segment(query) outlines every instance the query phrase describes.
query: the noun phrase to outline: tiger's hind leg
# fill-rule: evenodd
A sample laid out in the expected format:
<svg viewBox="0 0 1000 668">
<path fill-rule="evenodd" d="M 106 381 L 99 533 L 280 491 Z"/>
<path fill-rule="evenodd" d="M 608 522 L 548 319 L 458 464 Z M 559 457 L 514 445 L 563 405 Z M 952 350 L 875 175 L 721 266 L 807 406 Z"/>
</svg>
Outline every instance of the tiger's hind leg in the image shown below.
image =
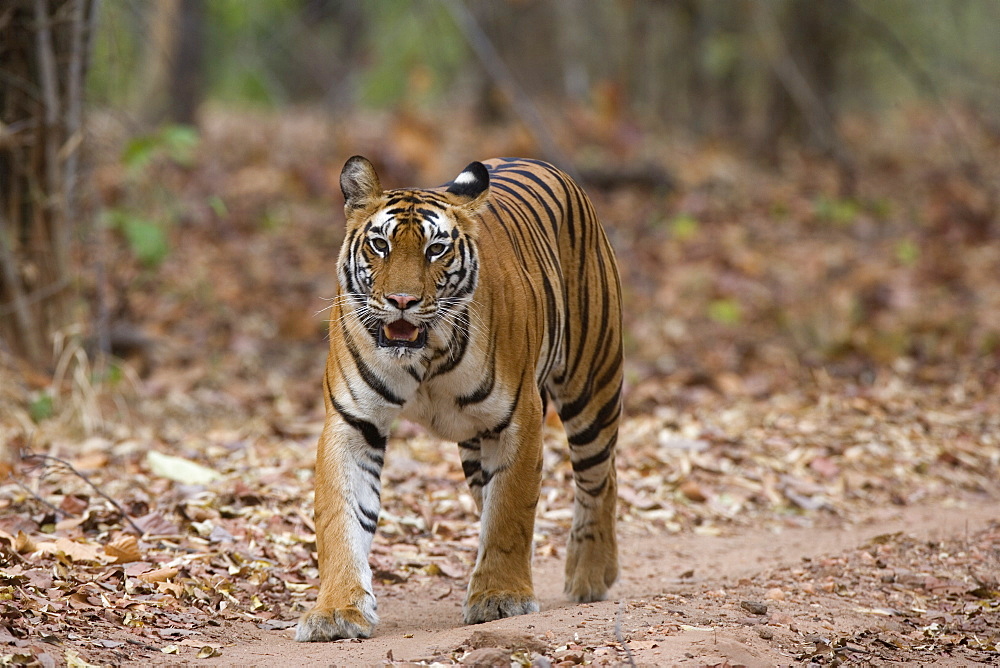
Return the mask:
<svg viewBox="0 0 1000 668">
<path fill-rule="evenodd" d="M 618 555 L 616 535 L 617 488 L 615 466 L 615 450 L 618 437 L 621 385 L 619 370 L 617 384 L 611 384 L 615 391 L 597 392 L 586 398 L 587 408 L 576 415 L 571 415 L 574 406 L 580 405 L 580 399 L 561 407 L 560 414 L 567 432 L 575 485 L 573 521 L 568 544 L 565 571 L 565 594 L 575 602 L 587 602 L 604 599 L 609 588 L 618 577 Z"/>
</svg>

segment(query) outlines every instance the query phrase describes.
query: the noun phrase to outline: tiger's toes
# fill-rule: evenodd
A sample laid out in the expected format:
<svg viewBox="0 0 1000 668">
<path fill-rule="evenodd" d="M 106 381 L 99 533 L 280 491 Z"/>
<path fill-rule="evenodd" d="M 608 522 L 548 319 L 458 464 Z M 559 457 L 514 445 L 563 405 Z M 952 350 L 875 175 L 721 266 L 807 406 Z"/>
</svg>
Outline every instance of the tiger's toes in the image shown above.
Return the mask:
<svg viewBox="0 0 1000 668">
<path fill-rule="evenodd" d="M 314 609 L 304 614 L 300 619 L 296 629 L 295 640 L 301 642 L 324 642 L 347 638 L 365 638 L 370 637 L 378 620 L 374 615 L 367 618 L 357 606 L 326 610 Z"/>
<path fill-rule="evenodd" d="M 464 620 L 466 624 L 475 624 L 539 611 L 539 607 L 534 595 L 509 592 L 490 591 L 468 596 L 463 606 Z"/>
<path fill-rule="evenodd" d="M 605 599 L 609 588 L 617 580 L 618 572 L 617 559 L 614 552 L 599 553 L 594 551 L 584 554 L 570 550 L 567 557 L 564 592 L 570 600 L 580 603 L 597 601 Z"/>
</svg>

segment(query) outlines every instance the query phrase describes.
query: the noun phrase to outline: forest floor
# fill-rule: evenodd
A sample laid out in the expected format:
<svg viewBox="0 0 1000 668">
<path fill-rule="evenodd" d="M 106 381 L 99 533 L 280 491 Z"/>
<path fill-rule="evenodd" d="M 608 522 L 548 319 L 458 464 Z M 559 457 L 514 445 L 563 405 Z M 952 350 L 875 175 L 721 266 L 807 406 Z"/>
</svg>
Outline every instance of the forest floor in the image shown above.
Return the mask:
<svg viewBox="0 0 1000 668">
<path fill-rule="evenodd" d="M 571 472 L 558 419 L 547 419 L 545 473 L 536 527 L 534 571 L 542 612 L 472 627 L 460 625 L 460 606 L 477 545 L 478 523 L 453 444 L 437 442 L 416 425 L 401 423 L 390 440 L 379 529 L 371 557 L 382 622 L 372 639 L 307 645 L 292 641 L 294 621 L 315 599 L 317 578 L 312 510 L 313 458 L 323 415 L 320 381 L 325 354 L 323 309 L 337 290 L 333 268 L 342 232 L 338 173 L 345 157 L 359 152 L 373 158 L 387 187 L 441 183 L 474 158 L 530 152 L 530 144 L 516 127 L 479 128 L 456 120 L 447 134 L 413 113 L 336 123 L 307 112 L 261 115 L 208 111 L 197 134 L 175 129 L 127 143 L 111 118 L 94 118 L 94 202 L 102 226 L 80 253 L 81 290 L 105 312 L 112 345 L 125 362 L 109 364 L 93 354 L 93 329 L 70 331 L 58 343 L 59 365 L 45 372 L 24 369 L 0 351 L 0 663 L 7 665 L 167 664 L 260 665 L 374 664 L 599 665 L 975 664 L 1000 662 L 1000 237 L 994 188 L 1000 176 L 1000 139 L 972 117 L 911 111 L 881 125 L 862 118 L 844 126 L 857 178 L 850 193 L 837 166 L 790 150 L 770 169 L 723 147 L 645 138 L 623 121 L 570 113 L 559 138 L 598 187 L 589 188 L 618 253 L 625 285 L 627 384 L 618 458 L 622 576 L 606 602 L 572 606 L 561 595 L 562 565 L 571 511 Z"/>
</svg>

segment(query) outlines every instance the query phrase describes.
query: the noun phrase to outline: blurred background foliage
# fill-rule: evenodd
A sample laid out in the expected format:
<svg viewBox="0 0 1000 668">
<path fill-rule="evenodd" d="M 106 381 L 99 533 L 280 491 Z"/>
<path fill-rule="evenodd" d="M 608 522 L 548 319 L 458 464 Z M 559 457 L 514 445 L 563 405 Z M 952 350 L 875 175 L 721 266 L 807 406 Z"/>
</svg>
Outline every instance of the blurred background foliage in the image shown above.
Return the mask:
<svg viewBox="0 0 1000 668">
<path fill-rule="evenodd" d="M 0 231 L 0 315 L 5 347 L 51 364 L 43 350 L 55 333 L 76 322 L 94 350 L 117 353 L 116 340 L 149 351 L 148 340 L 190 337 L 196 350 L 246 348 L 246 320 L 233 327 L 238 314 L 257 311 L 255 341 L 322 338 L 323 323 L 313 316 L 316 297 L 337 290 L 327 263 L 340 241 L 338 172 L 346 156 L 361 152 L 374 160 L 386 185 L 439 184 L 471 159 L 511 153 L 551 160 L 582 180 L 601 211 L 623 264 L 636 379 L 688 368 L 693 378 L 746 371 L 755 365 L 798 368 L 849 358 L 881 366 L 900 358 L 943 360 L 957 354 L 1000 355 L 1000 289 L 976 282 L 995 269 L 1000 222 L 1000 49 L 995 48 L 1000 4 L 990 0 L 403 0 L 41 0 L 16 0 L 0 9 L 0 109 L 8 143 L 0 142 L 0 186 L 9 232 Z M 60 109 L 87 108 L 87 122 L 37 122 L 51 108 L 39 65 L 40 6 L 51 13 L 54 92 L 74 92 L 57 74 L 86 71 L 83 101 L 69 99 Z M 65 169 L 64 196 L 45 196 L 53 164 Z"/>
<path fill-rule="evenodd" d="M 886 0 L 881 2 L 785 0 L 770 2 L 714 0 L 476 0 L 464 4 L 454 0 L 259 0 L 167 0 L 155 3 L 109 0 L 103 3 L 89 82 L 90 102 L 138 111 L 143 117 L 191 122 L 194 108 L 203 100 L 270 108 L 294 104 L 320 104 L 333 109 L 411 105 L 431 107 L 474 101 L 497 114 L 496 81 L 486 76 L 474 42 L 483 37 L 496 51 L 514 83 L 532 99 L 553 105 L 567 101 L 612 108 L 649 124 L 680 126 L 705 135 L 752 136 L 764 145 L 779 135 L 808 136 L 823 142 L 821 124 L 843 112 L 887 110 L 915 99 L 956 100 L 987 115 L 1000 108 L 1000 50 L 995 48 L 1000 4 L 986 0 Z M 471 34 L 460 18 L 469 12 L 482 35 Z"/>
</svg>

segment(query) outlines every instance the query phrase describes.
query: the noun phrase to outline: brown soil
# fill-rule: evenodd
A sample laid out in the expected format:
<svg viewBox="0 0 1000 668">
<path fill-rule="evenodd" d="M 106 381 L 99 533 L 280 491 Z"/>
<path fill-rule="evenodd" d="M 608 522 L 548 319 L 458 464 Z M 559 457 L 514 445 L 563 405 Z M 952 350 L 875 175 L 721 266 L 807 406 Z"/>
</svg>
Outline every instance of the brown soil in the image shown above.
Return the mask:
<svg viewBox="0 0 1000 668">
<path fill-rule="evenodd" d="M 920 507 L 875 511 L 856 523 L 826 528 L 792 528 L 782 531 L 742 528 L 717 536 L 626 533 L 622 541 L 622 576 L 609 601 L 572 606 L 561 596 L 561 559 L 545 556 L 534 563 L 542 612 L 472 627 L 459 624 L 464 582 L 442 579 L 433 584 L 407 582 L 377 587 L 382 621 L 373 638 L 304 645 L 292 641 L 293 630 L 262 630 L 252 623 L 229 623 L 205 629 L 193 644 L 219 645 L 218 657 L 197 660 L 191 655 L 158 655 L 156 663 L 210 665 L 356 665 L 455 662 L 508 666 L 512 660 L 574 664 L 585 662 L 614 665 L 633 660 L 636 665 L 778 665 L 811 661 L 820 663 L 896 661 L 961 665 L 997 662 L 995 646 L 1000 613 L 993 589 L 1000 577 L 1000 533 L 996 504 L 971 502 L 960 507 Z M 962 616 L 983 621 L 982 647 L 948 643 L 947 631 Z M 973 546 L 988 543 L 986 559 L 975 556 Z M 971 574 L 986 587 L 959 579 Z M 964 593 L 971 600 L 951 610 Z M 980 602 L 974 615 L 968 603 Z"/>
</svg>

